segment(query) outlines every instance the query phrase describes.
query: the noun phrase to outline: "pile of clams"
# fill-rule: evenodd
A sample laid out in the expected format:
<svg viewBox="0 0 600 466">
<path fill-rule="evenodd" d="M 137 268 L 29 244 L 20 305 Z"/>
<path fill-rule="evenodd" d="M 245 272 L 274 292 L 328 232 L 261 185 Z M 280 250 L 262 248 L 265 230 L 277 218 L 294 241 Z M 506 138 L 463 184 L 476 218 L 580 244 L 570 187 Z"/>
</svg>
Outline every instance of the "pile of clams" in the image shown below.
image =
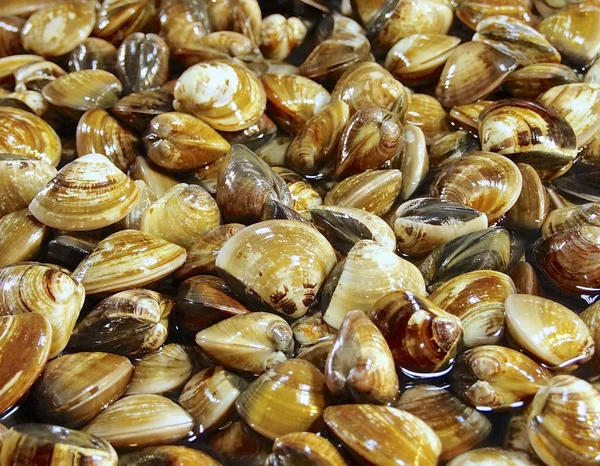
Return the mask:
<svg viewBox="0 0 600 466">
<path fill-rule="evenodd" d="M 0 0 L 0 466 L 587 466 L 600 465 L 600 0 Z"/>
</svg>

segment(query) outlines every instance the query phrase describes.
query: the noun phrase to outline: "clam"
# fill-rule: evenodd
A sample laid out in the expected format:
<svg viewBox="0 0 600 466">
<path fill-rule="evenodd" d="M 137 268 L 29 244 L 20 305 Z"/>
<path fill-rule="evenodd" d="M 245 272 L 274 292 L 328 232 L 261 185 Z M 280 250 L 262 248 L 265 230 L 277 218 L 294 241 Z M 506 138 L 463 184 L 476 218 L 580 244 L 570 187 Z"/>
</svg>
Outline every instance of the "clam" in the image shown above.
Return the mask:
<svg viewBox="0 0 600 466">
<path fill-rule="evenodd" d="M 334 435 L 364 464 L 380 464 L 436 466 L 442 448 L 440 440 L 433 430 L 425 423 L 410 413 L 391 407 L 360 404 L 352 405 L 331 406 L 326 409 L 324 415 L 325 422 Z"/>
<path fill-rule="evenodd" d="M 431 141 L 437 135 L 449 129 L 448 119 L 448 115 L 440 103 L 435 97 L 425 94 L 412 94 L 410 100 L 404 119 L 405 125 L 412 125 L 420 128 L 426 137 L 427 141 Z"/>
<path fill-rule="evenodd" d="M 262 373 L 279 363 L 286 360 L 288 355 L 292 353 L 294 347 L 292 330 L 287 322 L 280 317 L 272 314 L 261 312 L 253 312 L 237 315 L 216 323 L 196 334 L 196 343 L 213 359 L 227 368 L 258 374 Z"/>
<path fill-rule="evenodd" d="M 376 302 L 368 313 L 369 318 L 373 321 L 382 334 L 389 346 L 393 360 L 398 367 L 413 373 L 433 373 L 444 369 L 452 363 L 463 340 L 463 329 L 460 319 L 454 315 L 444 311 L 432 302 L 413 293 L 404 291 L 394 291 L 382 297 Z"/>
<path fill-rule="evenodd" d="M 297 133 L 303 128 L 305 123 L 323 108 L 331 102 L 331 96 L 323 86 L 305 77 L 293 74 L 274 74 L 266 73 L 261 78 L 267 98 L 267 113 L 281 128 L 293 133 Z"/>
<path fill-rule="evenodd" d="M 149 447 L 120 456 L 119 460 L 119 464 L 125 466 L 148 466 L 149 464 L 163 466 L 173 465 L 188 466 L 196 465 L 211 466 L 221 466 L 221 464 L 206 453 L 189 447 L 168 445 L 164 446 Z"/>
<path fill-rule="evenodd" d="M 272 220 L 255 224 L 242 230 L 228 240 L 217 257 L 216 263 L 217 271 L 229 287 L 253 309 L 273 311 L 292 318 L 300 317 L 306 313 L 336 262 L 335 252 L 326 239 L 315 229 L 305 223 L 287 220 Z"/>
<path fill-rule="evenodd" d="M 456 15 L 465 25 L 474 30 L 476 30 L 479 23 L 489 17 L 492 16 L 502 15 L 519 20 L 525 24 L 534 22 L 535 18 L 531 11 L 532 5 L 531 0 L 465 0 L 460 2 L 456 11 Z"/>
<path fill-rule="evenodd" d="M 205 369 L 195 374 L 186 384 L 179 397 L 179 402 L 194 418 L 196 422 L 196 430 L 201 434 L 222 426 L 235 413 L 235 403 L 240 394 L 245 390 L 248 384 L 242 377 L 225 370 L 221 366 Z"/>
<path fill-rule="evenodd" d="M 235 421 L 218 432 L 210 439 L 209 444 L 210 448 L 216 452 L 233 466 L 264 466 L 264 462 L 271 451 L 271 447 L 270 442 L 252 431 L 246 424 L 241 421 Z"/>
<path fill-rule="evenodd" d="M 135 183 L 138 187 L 139 191 L 139 196 L 132 210 L 122 220 L 118 222 L 118 226 L 124 229 L 132 229 L 139 230 L 140 228 L 141 219 L 147 208 L 151 206 L 157 199 L 156 195 L 153 193 L 145 182 L 140 180 L 136 180 Z"/>
<path fill-rule="evenodd" d="M 578 378 L 566 375 L 560 375 L 553 378 L 546 387 L 541 388 L 533 400 L 528 418 L 528 434 L 534 451 L 546 465 L 556 466 L 564 464 L 594 464 L 600 454 L 600 392 L 590 384 Z"/>
<path fill-rule="evenodd" d="M 2 368 L 0 379 L 3 389 L 0 395 L 0 412 L 5 412 L 19 401 L 36 380 L 44 368 L 50 350 L 52 329 L 49 322 L 43 315 L 35 313 L 27 313 L 0 317 L 0 361 Z"/>
<path fill-rule="evenodd" d="M 340 254 L 346 256 L 355 244 L 364 239 L 376 241 L 382 246 L 392 252 L 396 251 L 396 239 L 393 231 L 380 217 L 360 209 L 346 207 L 328 206 L 320 206 L 311 210 L 312 221 L 317 228 Z"/>
<path fill-rule="evenodd" d="M 307 33 L 307 29 L 303 22 L 297 17 L 292 17 L 286 18 L 282 15 L 278 14 L 274 14 L 263 18 L 261 26 L 261 49 L 266 58 L 271 59 L 284 60 L 304 39 Z"/>
<path fill-rule="evenodd" d="M 89 37 L 76 47 L 72 51 L 69 56 L 68 67 L 70 71 L 78 71 L 88 69 L 100 69 L 112 72 L 116 72 L 117 50 L 114 45 L 102 39 L 94 37 Z"/>
<path fill-rule="evenodd" d="M 133 366 L 126 357 L 112 354 L 96 352 L 87 353 L 81 352 L 62 356 L 49 362 L 46 366 L 32 392 L 32 399 L 38 415 L 42 420 L 71 428 L 76 428 L 80 427 L 88 422 L 107 406 L 111 404 L 124 394 L 133 372 Z"/>
<path fill-rule="evenodd" d="M 150 394 L 139 394 L 125 397 L 108 407 L 83 428 L 84 432 L 99 437 L 108 442 L 115 448 L 134 447 L 139 448 L 159 444 L 163 444 L 176 441 L 186 436 L 193 429 L 194 421 L 188 412 L 172 401 L 162 396 Z"/>
<path fill-rule="evenodd" d="M 210 32 L 211 28 L 210 22 L 207 13 L 207 7 L 204 3 L 181 1 L 173 1 L 162 4 L 159 15 L 160 25 L 160 35 L 165 39 L 172 50 L 184 47 L 195 42 Z"/>
<path fill-rule="evenodd" d="M 234 2 L 209 2 L 206 6 L 206 11 L 212 27 L 216 30 L 232 29 L 245 35 L 251 39 L 254 44 L 259 44 L 262 18 L 261 8 L 257 0 L 238 0 Z"/>
<path fill-rule="evenodd" d="M 335 158 L 335 149 L 349 118 L 349 107 L 344 101 L 335 100 L 322 109 L 306 122 L 304 126 L 296 135 L 288 148 L 285 159 L 286 166 L 303 175 L 317 175 L 324 166 L 333 166 Z"/>
<path fill-rule="evenodd" d="M 506 79 L 503 85 L 507 92 L 514 97 L 533 100 L 543 93 L 555 86 L 580 82 L 578 76 L 571 68 L 565 65 L 557 63 L 537 63 L 526 66 L 511 73 Z"/>
<path fill-rule="evenodd" d="M 458 317 L 464 329 L 463 341 L 465 346 L 470 348 L 483 345 L 498 344 L 504 336 L 505 316 L 505 300 L 517 291 L 510 277 L 502 273 L 489 270 L 481 270 L 462 274 L 443 284 L 430 295 L 429 300 L 447 312 Z"/>
<path fill-rule="evenodd" d="M 8 84 L 12 85 L 14 82 L 14 77 L 13 73 L 23 66 L 32 63 L 44 61 L 44 58 L 38 55 L 26 54 L 20 54 L 0 58 L 0 84 Z"/>
<path fill-rule="evenodd" d="M 561 304 L 538 296 L 517 294 L 506 297 L 505 309 L 507 328 L 512 341 L 517 347 L 521 348 L 538 360 L 547 367 L 560 370 L 573 370 L 590 359 L 594 353 L 594 341 L 587 326 L 579 316 Z"/>
<path fill-rule="evenodd" d="M 153 118 L 159 114 L 173 111 L 173 95 L 162 90 L 156 89 L 130 94 L 122 98 L 112 105 L 109 110 L 113 115 L 125 125 L 140 133 L 145 131 Z"/>
<path fill-rule="evenodd" d="M 491 152 L 477 152 L 472 155 L 463 157 L 443 167 L 433 181 L 429 191 L 431 196 L 460 203 L 477 210 L 487 215 L 489 223 L 493 224 L 502 218 L 518 200 L 522 186 L 522 176 L 517 166 L 507 158 Z"/>
<path fill-rule="evenodd" d="M 6 215 L 0 218 L 0 267 L 4 267 L 18 262 L 25 261 L 33 258 L 38 254 L 48 232 L 48 228 L 36 220 L 31 214 L 28 209 L 22 209 Z"/>
<path fill-rule="evenodd" d="M 324 373 L 326 365 L 326 361 L 330 352 L 333 347 L 334 339 L 329 339 L 300 349 L 297 354 L 296 358 L 308 361 Z"/>
<path fill-rule="evenodd" d="M 483 110 L 492 106 L 494 102 L 486 100 L 479 100 L 470 104 L 457 105 L 450 109 L 449 116 L 454 125 L 465 130 L 470 131 L 476 135 L 478 134 L 479 121 L 479 117 Z"/>
<path fill-rule="evenodd" d="M 551 379 L 550 373 L 542 366 L 520 352 L 502 346 L 486 345 L 468 350 L 460 355 L 452 372 L 451 377 L 454 390 L 470 404 L 482 410 L 489 410 L 522 406 L 524 402 L 534 396 L 538 390 L 547 385 Z"/>
<path fill-rule="evenodd" d="M 273 445 L 273 453 L 265 460 L 265 466 L 293 465 L 307 463 L 313 464 L 315 466 L 346 466 L 347 463 L 333 445 L 325 438 L 309 432 L 298 432 L 284 435 L 276 439 Z"/>
<path fill-rule="evenodd" d="M 175 110 L 191 114 L 203 120 L 217 130 L 226 131 L 235 131 L 244 129 L 257 122 L 266 107 L 266 96 L 259 80 L 246 68 L 241 65 L 216 61 L 208 61 L 190 67 L 180 76 L 175 87 L 173 103 Z"/>
<path fill-rule="evenodd" d="M 318 191 L 303 177 L 294 171 L 281 167 L 273 167 L 273 169 L 285 182 L 292 197 L 291 209 L 293 209 L 304 217 L 310 217 L 310 210 L 321 207 L 323 201 Z"/>
<path fill-rule="evenodd" d="M 528 164 L 519 163 L 517 166 L 522 176 L 522 189 L 518 199 L 508 213 L 507 222 L 512 228 L 526 232 L 538 232 L 550 210 L 550 201 L 542 181 L 534 168 Z"/>
<path fill-rule="evenodd" d="M 399 206 L 392 215 L 390 221 L 397 239 L 397 246 L 400 251 L 414 257 L 421 257 L 430 253 L 437 247 L 445 244 L 462 235 L 486 228 L 488 224 L 486 215 L 474 209 L 458 203 L 446 200 L 434 198 L 418 198 L 406 202 Z"/>
<path fill-rule="evenodd" d="M 485 464 L 491 466 L 535 466 L 540 464 L 524 452 L 520 452 L 491 447 L 486 447 L 473 450 L 463 453 L 448 463 L 448 466 L 470 466 L 478 464 Z"/>
<path fill-rule="evenodd" d="M 158 349 L 164 342 L 167 336 L 168 317 L 174 305 L 173 301 L 153 291 L 142 289 L 134 289 L 114 294 L 101 302 L 76 325 L 69 342 L 69 348 L 78 351 L 104 351 L 127 356 L 132 356 Z"/>
<path fill-rule="evenodd" d="M 14 71 L 15 85 L 15 91 L 21 91 L 32 90 L 40 92 L 47 83 L 67 73 L 60 66 L 50 61 L 37 61 L 22 66 Z"/>
<path fill-rule="evenodd" d="M 522 294 L 534 295 L 541 296 L 540 287 L 535 270 L 527 261 L 519 261 L 515 266 L 511 272 L 510 275 L 514 283 L 517 293 Z"/>
<path fill-rule="evenodd" d="M 186 253 L 183 248 L 150 234 L 134 230 L 123 230 L 107 237 L 98 243 L 96 249 L 80 263 L 71 276 L 86 288 L 86 294 L 109 293 L 144 286 L 165 277 L 185 263 Z"/>
<path fill-rule="evenodd" d="M 429 163 L 432 169 L 437 169 L 464 156 L 471 155 L 480 150 L 480 144 L 478 140 L 473 134 L 468 131 L 462 130 L 443 132 L 437 135 L 431 140 L 428 153 Z"/>
<path fill-rule="evenodd" d="M 191 377 L 193 370 L 193 363 L 190 350 L 186 346 L 179 344 L 171 343 L 164 346 L 145 355 L 134 364 L 134 372 L 130 382 L 127 388 L 126 395 L 145 394 L 160 394 L 176 390 L 185 384 Z"/>
<path fill-rule="evenodd" d="M 404 391 L 395 406 L 415 416 L 424 422 L 434 431 L 441 441 L 442 448 L 439 461 L 447 461 L 474 447 L 487 438 L 493 428 L 490 421 L 482 414 L 463 403 L 446 389 L 431 385 L 417 385 Z"/>
<path fill-rule="evenodd" d="M 301 348 L 317 344 L 320 342 L 335 338 L 335 335 L 323 319 L 321 313 L 315 313 L 310 315 L 306 315 L 296 320 L 291 326 L 295 340 Z"/>
<path fill-rule="evenodd" d="M 29 159 L 40 160 L 54 166 L 58 165 L 60 160 L 62 147 L 60 139 L 52 127 L 38 116 L 23 110 L 7 107 L 0 107 L 0 153 L 14 154 L 14 156 Z"/>
<path fill-rule="evenodd" d="M 21 29 L 21 37 L 24 48 L 44 57 L 52 58 L 60 56 L 70 52 L 79 45 L 91 34 L 96 20 L 95 3 L 90 1 L 75 3 L 63 3 L 41 9 L 32 14 Z"/>
<path fill-rule="evenodd" d="M 21 30 L 26 20 L 17 16 L 5 16 L 0 19 L 0 36 L 1 40 L 0 51 L 0 58 L 16 55 L 24 52 L 21 40 Z"/>
<path fill-rule="evenodd" d="M 117 75 L 123 85 L 123 89 L 126 94 L 156 88 L 163 84 L 168 79 L 169 69 L 169 47 L 163 38 L 155 34 L 149 33 L 135 32 L 125 38 L 118 50 L 116 66 Z"/>
<path fill-rule="evenodd" d="M 552 201 L 556 203 L 558 208 L 575 205 L 573 201 L 576 203 L 593 202 L 600 202 L 600 185 L 598 182 L 598 171 L 594 170 L 584 170 L 579 173 L 553 180 L 552 186 L 548 188 L 551 194 L 554 187 Z M 557 194 L 556 190 L 560 191 Z"/>
<path fill-rule="evenodd" d="M 389 170 L 371 170 L 353 175 L 345 179 L 333 187 L 327 194 L 324 200 L 324 205 L 329 205 L 362 209 L 375 215 L 382 216 L 389 212 L 401 190 L 402 173 L 396 169 Z"/>
<path fill-rule="evenodd" d="M 261 60 L 262 56 L 250 38 L 240 33 L 231 31 L 216 31 L 208 34 L 199 38 L 195 38 L 192 42 L 185 44 L 175 50 L 176 55 L 182 58 L 185 65 L 189 66 L 209 60 L 227 60 L 233 58 L 237 58 L 245 60 Z"/>
<path fill-rule="evenodd" d="M 316 430 L 316 425 L 328 403 L 326 392 L 325 377 L 311 364 L 301 359 L 292 359 L 282 362 L 266 372 L 253 382 L 249 386 L 236 400 L 237 411 L 240 416 L 252 429 L 271 440 L 289 433 Z"/>
<path fill-rule="evenodd" d="M 436 89 L 436 96 L 444 107 L 451 107 L 475 102 L 486 97 L 499 87 L 505 79 L 517 66 L 517 61 L 512 57 L 507 55 L 484 43 L 471 41 L 464 43 L 456 47 L 446 62 Z"/>
<path fill-rule="evenodd" d="M 395 156 L 391 160 L 391 167 L 399 169 L 403 173 L 400 195 L 401 200 L 405 200 L 412 196 L 424 180 L 429 170 L 429 155 L 427 150 L 426 139 L 424 133 L 419 127 L 407 124 L 404 128 L 404 146 L 401 153 Z"/>
<path fill-rule="evenodd" d="M 0 316 L 28 313 L 40 314 L 46 317 L 52 328 L 51 342 L 49 356 L 51 358 L 57 356 L 66 346 L 79 315 L 85 298 L 85 293 L 83 287 L 71 279 L 68 274 L 49 266 L 33 263 L 14 264 L 0 270 L 0 288 L 4 290 L 0 303 Z"/>
<path fill-rule="evenodd" d="M 172 188 L 178 184 L 176 180 L 160 172 L 143 157 L 141 156 L 137 156 L 131 168 L 129 174 L 132 179 L 138 181 L 143 181 L 152 195 L 157 198 L 161 197 L 165 194 Z"/>
<path fill-rule="evenodd" d="M 583 321 L 587 327 L 594 341 L 595 348 L 600 347 L 600 304 L 596 302 L 584 310 L 579 316 Z M 597 367 L 600 360 L 600 351 L 594 351 L 593 361 Z M 596 381 L 595 385 L 597 389 L 600 385 Z"/>
<path fill-rule="evenodd" d="M 57 174 L 35 197 L 30 205 L 30 209 L 35 218 L 49 226 L 69 231 L 83 231 L 101 228 L 112 224 L 122 219 L 132 210 L 139 195 L 139 190 L 136 184 L 106 157 L 99 154 L 90 154 L 79 158 L 63 167 Z"/>
<path fill-rule="evenodd" d="M 28 464 L 35 464 L 41 466 L 49 466 L 60 462 L 77 466 L 87 465 L 92 466 L 117 466 L 118 456 L 110 443 L 92 435 L 58 426 L 42 424 L 20 424 L 11 429 L 3 443 L 0 461 L 7 466 L 14 466 Z"/>
<path fill-rule="evenodd" d="M 132 33 L 143 29 L 153 18 L 155 14 L 156 8 L 153 2 L 149 0 L 101 0 L 98 12 L 96 25 L 93 32 L 94 36 L 104 39 L 112 43 L 116 43 L 120 42 Z"/>
<path fill-rule="evenodd" d="M 406 290 L 419 295 L 425 295 L 425 286 L 421 274 L 413 264 L 397 256 L 374 241 L 368 240 L 363 240 L 356 243 L 349 252 L 345 260 L 339 263 L 333 271 L 325 284 L 321 301 L 321 306 L 325 322 L 336 329 L 340 327 L 346 314 L 353 310 L 360 310 L 366 312 L 373 306 L 378 299 L 393 291 Z"/>
<path fill-rule="evenodd" d="M 392 402 L 396 399 L 399 387 L 399 383 L 394 364 L 394 359 L 386 341 L 379 330 L 362 311 L 351 311 L 344 317 L 325 365 L 325 379 L 328 390 L 333 396 L 353 399 L 359 402 L 368 402 L 376 404 L 386 404 Z"/>
</svg>

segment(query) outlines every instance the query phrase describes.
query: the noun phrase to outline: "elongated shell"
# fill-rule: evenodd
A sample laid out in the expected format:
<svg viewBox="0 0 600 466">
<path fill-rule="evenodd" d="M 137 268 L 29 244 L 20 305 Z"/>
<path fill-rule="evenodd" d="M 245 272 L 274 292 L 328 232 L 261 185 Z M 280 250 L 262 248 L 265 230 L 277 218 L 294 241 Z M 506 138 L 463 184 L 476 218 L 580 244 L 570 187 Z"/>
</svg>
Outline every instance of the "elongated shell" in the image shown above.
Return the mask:
<svg viewBox="0 0 600 466">
<path fill-rule="evenodd" d="M 550 210 L 550 200 L 545 187 L 536 171 L 532 166 L 525 164 L 516 164 L 522 176 L 522 189 L 517 201 L 510 210 L 508 214 L 507 221 L 509 225 L 516 229 L 527 232 L 538 232 L 542 226 L 546 217 Z"/>
<path fill-rule="evenodd" d="M 36 220 L 31 214 L 28 209 L 23 209 L 18 211 L 8 214 L 0 218 L 0 267 L 4 267 L 19 262 L 29 260 L 38 254 L 48 231 L 47 227 Z"/>
<path fill-rule="evenodd" d="M 503 86 L 512 96 L 525 99 L 535 99 L 542 93 L 555 86 L 579 82 L 579 78 L 571 68 L 565 65 L 557 63 L 538 63 L 526 66 L 511 73 L 507 78 Z"/>
<path fill-rule="evenodd" d="M 404 146 L 400 155 L 394 157 L 391 161 L 391 167 L 399 169 L 403 174 L 401 187 L 400 198 L 405 201 L 412 196 L 424 180 L 429 170 L 429 154 L 428 154 L 426 138 L 423 132 L 419 127 L 412 125 L 406 125 L 404 129 L 404 135 L 403 139 Z"/>
<path fill-rule="evenodd" d="M 527 454 L 523 452 L 519 452 L 511 450 L 504 450 L 500 448 L 485 447 L 466 452 L 458 456 L 448 463 L 448 466 L 472 466 L 478 464 L 485 464 L 491 466 L 536 466 L 540 464 L 537 461 Z"/>
<path fill-rule="evenodd" d="M 336 437 L 366 464 L 384 464 L 436 466 L 441 450 L 441 443 L 439 438 L 429 426 L 415 416 L 405 411 L 390 407 L 359 404 L 353 405 L 332 406 L 326 409 L 324 415 L 324 421 Z"/>
<path fill-rule="evenodd" d="M 287 355 L 292 353 L 294 346 L 292 328 L 282 318 L 272 314 L 261 312 L 252 312 L 231 317 L 215 324 L 199 332 L 196 336 L 195 342 L 213 359 L 226 367 L 251 373 L 260 374 L 273 367 L 278 363 L 287 359 Z"/>
<path fill-rule="evenodd" d="M 309 432 L 298 432 L 284 435 L 276 439 L 273 445 L 273 453 L 265 460 L 265 466 L 277 466 L 281 464 L 296 464 L 309 463 L 315 466 L 347 466 L 346 462 L 334 446 L 325 438 Z"/>
<path fill-rule="evenodd" d="M 311 364 L 301 359 L 293 359 L 282 362 L 266 372 L 253 382 L 238 398 L 236 402 L 237 411 L 241 418 L 253 429 L 262 435 L 272 440 L 278 437 L 289 433 L 315 430 L 317 422 L 321 417 L 328 403 L 326 392 L 325 377 Z"/>
<path fill-rule="evenodd" d="M 435 137 L 441 133 L 449 130 L 448 115 L 437 98 L 426 94 L 419 93 L 417 94 L 412 94 L 404 118 L 404 124 L 411 125 L 420 128 L 425 136 L 429 144 Z"/>
<path fill-rule="evenodd" d="M 250 307 L 260 310 L 269 310 L 294 318 L 304 315 L 315 299 L 324 282 L 336 263 L 335 252 L 328 242 L 317 230 L 303 222 L 273 220 L 258 223 L 246 228 L 235 235 L 224 245 L 216 260 L 216 266 L 219 274 L 228 285 L 238 296 L 243 297 Z"/>
<path fill-rule="evenodd" d="M 41 376 L 32 393 L 32 399 L 39 417 L 47 422 L 54 423 L 71 428 L 77 428 L 87 423 L 103 409 L 118 399 L 125 391 L 133 372 L 133 366 L 126 357 L 101 352 L 87 353 L 82 352 L 66 355 L 53 360 L 47 364 Z"/>
<path fill-rule="evenodd" d="M 149 234 L 134 230 L 123 230 L 109 236 L 100 242 L 91 254 L 84 259 L 73 272 L 72 277 L 86 288 L 86 293 L 90 294 L 114 292 L 143 286 L 165 277 L 185 263 L 186 255 L 185 249 Z"/>
<path fill-rule="evenodd" d="M 145 34 L 141 32 L 136 32 L 126 37 L 119 47 L 116 64 L 117 74 L 123 85 L 126 94 L 155 88 L 167 81 L 169 72 L 169 48 L 164 39 L 153 33 Z"/>
<path fill-rule="evenodd" d="M 190 466 L 196 465 L 209 466 L 221 466 L 221 464 L 212 457 L 205 453 L 199 450 L 183 446 L 166 445 L 162 446 L 149 447 L 120 456 L 119 461 L 119 465 L 126 466 L 134 466 L 161 465 L 167 466 L 167 465 Z"/>
</svg>

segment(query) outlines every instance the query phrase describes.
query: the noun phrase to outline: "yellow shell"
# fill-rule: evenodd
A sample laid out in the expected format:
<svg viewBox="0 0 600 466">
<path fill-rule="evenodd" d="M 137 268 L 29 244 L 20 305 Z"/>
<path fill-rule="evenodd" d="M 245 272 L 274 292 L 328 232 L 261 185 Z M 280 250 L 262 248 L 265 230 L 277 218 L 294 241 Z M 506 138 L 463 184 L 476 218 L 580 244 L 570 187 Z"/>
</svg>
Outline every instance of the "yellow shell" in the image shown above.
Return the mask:
<svg viewBox="0 0 600 466">
<path fill-rule="evenodd" d="M 28 209 L 24 209 L 8 214 L 0 218 L 0 267 L 4 267 L 11 264 L 28 260 L 37 255 L 41 247 L 47 232 L 48 228 L 36 220 L 31 214 Z"/>
</svg>

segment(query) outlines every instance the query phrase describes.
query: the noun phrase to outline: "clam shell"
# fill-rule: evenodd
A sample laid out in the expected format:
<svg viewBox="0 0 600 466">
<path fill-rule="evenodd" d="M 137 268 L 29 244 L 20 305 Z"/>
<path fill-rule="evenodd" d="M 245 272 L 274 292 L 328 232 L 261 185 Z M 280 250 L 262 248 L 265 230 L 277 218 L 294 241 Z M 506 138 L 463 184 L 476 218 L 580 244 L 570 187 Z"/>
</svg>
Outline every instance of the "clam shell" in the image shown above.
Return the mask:
<svg viewBox="0 0 600 466">
<path fill-rule="evenodd" d="M 517 293 L 541 296 L 540 286 L 534 268 L 527 261 L 519 261 L 510 273 L 510 276 L 514 282 Z"/>
<path fill-rule="evenodd" d="M 479 141 L 471 132 L 463 130 L 456 130 L 458 131 L 444 132 L 440 133 L 431 140 L 429 148 L 429 163 L 432 169 L 437 169 L 464 156 L 471 155 L 481 149 Z"/>
<path fill-rule="evenodd" d="M 104 39 L 112 43 L 116 43 L 120 42 L 132 33 L 143 29 L 151 21 L 155 14 L 155 7 L 154 3 L 148 0 L 102 0 L 97 15 L 97 21 L 93 32 L 94 36 Z"/>
<path fill-rule="evenodd" d="M 157 89 L 130 94 L 122 98 L 112 105 L 109 109 L 112 114 L 125 125 L 140 133 L 145 131 L 152 119 L 159 114 L 173 111 L 173 94 Z"/>
<path fill-rule="evenodd" d="M 71 276 L 86 288 L 86 294 L 109 293 L 144 286 L 165 277 L 185 263 L 186 255 L 185 249 L 149 234 L 134 230 L 124 230 L 113 234 L 101 241 L 93 252 L 80 263 Z"/>
<path fill-rule="evenodd" d="M 141 180 L 136 180 L 135 183 L 139 190 L 139 195 L 133 209 L 122 219 L 117 224 L 119 228 L 127 229 L 139 230 L 142 217 L 145 212 L 153 203 L 157 201 L 157 196 L 153 193 L 145 182 Z"/>
<path fill-rule="evenodd" d="M 472 132 L 477 135 L 478 134 L 479 120 L 479 116 L 483 110 L 493 105 L 495 102 L 484 100 L 479 100 L 470 104 L 457 105 L 450 109 L 449 116 L 453 124 L 458 127 Z"/>
<path fill-rule="evenodd" d="M 241 421 L 235 421 L 215 434 L 209 441 L 209 446 L 216 452 L 228 461 L 235 465 L 264 466 L 264 461 L 271 451 L 271 444 L 262 437 L 255 433 L 246 425 Z"/>
<path fill-rule="evenodd" d="M 463 453 L 448 463 L 448 466 L 472 466 L 478 464 L 485 464 L 491 466 L 535 466 L 539 464 L 535 459 L 533 459 L 525 453 L 497 448 L 487 447 L 473 450 Z"/>
<path fill-rule="evenodd" d="M 579 316 L 583 321 L 587 327 L 594 341 L 595 348 L 600 348 L 600 304 L 596 302 L 584 310 Z M 592 361 L 593 361 L 596 367 L 600 367 L 600 351 L 595 350 Z M 600 385 L 595 383 L 597 389 Z"/>
<path fill-rule="evenodd" d="M 404 129 L 403 146 L 402 153 L 391 159 L 391 167 L 399 169 L 403 174 L 400 195 L 401 200 L 406 200 L 413 195 L 424 180 L 429 170 L 429 155 L 427 150 L 426 139 L 424 133 L 419 127 L 411 125 L 406 125 Z"/>
<path fill-rule="evenodd" d="M 32 63 L 26 64 L 14 71 L 15 85 L 15 91 L 21 91 L 32 90 L 40 92 L 47 83 L 67 73 L 62 68 L 51 61 L 37 61 Z"/>
<path fill-rule="evenodd" d="M 319 193 L 306 179 L 294 171 L 281 167 L 272 167 L 275 172 L 280 175 L 285 182 L 290 192 L 292 199 L 291 208 L 306 218 L 310 218 L 310 210 L 321 207 L 323 202 Z"/>
<path fill-rule="evenodd" d="M 524 23 L 531 23 L 536 19 L 531 11 L 532 5 L 531 0 L 466 0 L 460 2 L 456 10 L 456 16 L 468 27 L 475 30 L 480 22 L 491 16 L 504 15 L 521 21 Z"/>
<path fill-rule="evenodd" d="M 422 130 L 428 142 L 440 133 L 447 131 L 449 128 L 448 115 L 438 100 L 432 96 L 424 94 L 412 94 L 404 119 L 404 124 L 416 126 Z"/>
<path fill-rule="evenodd" d="M 159 14 L 160 26 L 160 34 L 167 42 L 173 51 L 195 42 L 210 32 L 211 27 L 207 12 L 208 6 L 203 3 L 191 2 L 168 2 L 163 5 Z"/>
<path fill-rule="evenodd" d="M 571 68 L 565 65 L 557 63 L 537 63 L 526 66 L 511 73 L 506 79 L 503 86 L 512 96 L 524 99 L 535 99 L 543 93 L 555 86 L 580 82 L 578 76 Z"/>
<path fill-rule="evenodd" d="M 11 101 L 15 102 L 20 102 L 25 105 L 25 110 L 30 111 L 36 115 L 47 119 L 52 123 L 49 111 L 48 113 L 49 106 L 43 97 L 41 93 L 33 90 L 21 90 L 19 91 L 11 92 L 4 97 L 2 102 Z"/>
<path fill-rule="evenodd" d="M 153 33 L 145 34 L 141 32 L 135 32 L 126 37 L 118 49 L 116 67 L 117 74 L 122 84 L 125 93 L 138 92 L 159 87 L 168 79 L 169 71 L 169 47 L 163 38 Z"/>
<path fill-rule="evenodd" d="M 150 464 L 167 466 L 167 465 L 190 466 L 196 465 L 211 466 L 222 466 L 220 463 L 207 454 L 195 449 L 183 446 L 175 446 L 170 445 L 162 446 L 150 447 L 120 456 L 119 465 L 126 466 L 144 466 Z"/>
<path fill-rule="evenodd" d="M 291 325 L 295 341 L 297 342 L 300 348 L 317 344 L 322 341 L 329 340 L 335 338 L 335 335 L 323 319 L 320 313 L 315 313 L 311 315 L 306 315 L 298 319 L 293 323 Z"/>
<path fill-rule="evenodd" d="M 83 428 L 84 432 L 102 438 L 116 448 L 133 447 L 142 447 L 173 442 L 185 437 L 195 424 L 189 413 L 172 401 L 159 395 L 147 394 L 140 394 L 126 397 L 109 406 Z"/>
<path fill-rule="evenodd" d="M 132 179 L 138 181 L 143 181 L 152 195 L 157 198 L 161 197 L 165 194 L 172 188 L 178 184 L 176 180 L 160 172 L 143 157 L 138 155 L 129 173 Z"/>
<path fill-rule="evenodd" d="M 19 262 L 26 261 L 33 258 L 38 254 L 48 232 L 48 228 L 36 220 L 31 214 L 28 209 L 22 209 L 6 215 L 0 218 L 0 267 L 4 267 Z"/>
<path fill-rule="evenodd" d="M 24 51 L 21 41 L 21 30 L 26 20 L 17 16 L 5 16 L 0 19 L 0 37 L 1 41 L 0 50 L 0 59 L 8 56 L 17 55 L 24 52 Z"/>
<path fill-rule="evenodd" d="M 42 420 L 71 428 L 77 428 L 87 423 L 106 407 L 118 399 L 124 394 L 133 372 L 133 366 L 126 357 L 105 353 L 79 353 L 69 354 L 55 359 L 47 364 L 32 392 L 32 400 L 36 408 L 36 412 Z"/>
<path fill-rule="evenodd" d="M 541 179 L 533 167 L 529 165 L 519 163 L 517 165 L 522 176 L 522 189 L 518 199 L 508 213 L 507 221 L 510 226 L 515 229 L 527 232 L 538 232 L 542 226 L 546 217 L 550 210 L 550 200 Z"/>
<path fill-rule="evenodd" d="M 315 466 L 346 466 L 347 463 L 336 449 L 329 441 L 322 437 L 309 432 L 298 432 L 284 435 L 276 439 L 273 445 L 273 453 L 269 456 L 265 462 L 265 466 L 276 466 L 280 464 L 296 464 L 304 462 L 313 464 Z"/>
<path fill-rule="evenodd" d="M 69 56 L 68 67 L 70 71 L 78 71 L 88 69 L 100 69 L 116 73 L 117 50 L 114 45 L 102 39 L 91 37 L 84 40 L 81 44 L 74 48 Z"/>
<path fill-rule="evenodd" d="M 24 54 L 19 54 L 0 58 L 0 83 L 5 84 L 12 84 L 14 81 L 13 73 L 23 66 L 32 63 L 44 61 L 44 58 L 38 55 Z"/>
</svg>

